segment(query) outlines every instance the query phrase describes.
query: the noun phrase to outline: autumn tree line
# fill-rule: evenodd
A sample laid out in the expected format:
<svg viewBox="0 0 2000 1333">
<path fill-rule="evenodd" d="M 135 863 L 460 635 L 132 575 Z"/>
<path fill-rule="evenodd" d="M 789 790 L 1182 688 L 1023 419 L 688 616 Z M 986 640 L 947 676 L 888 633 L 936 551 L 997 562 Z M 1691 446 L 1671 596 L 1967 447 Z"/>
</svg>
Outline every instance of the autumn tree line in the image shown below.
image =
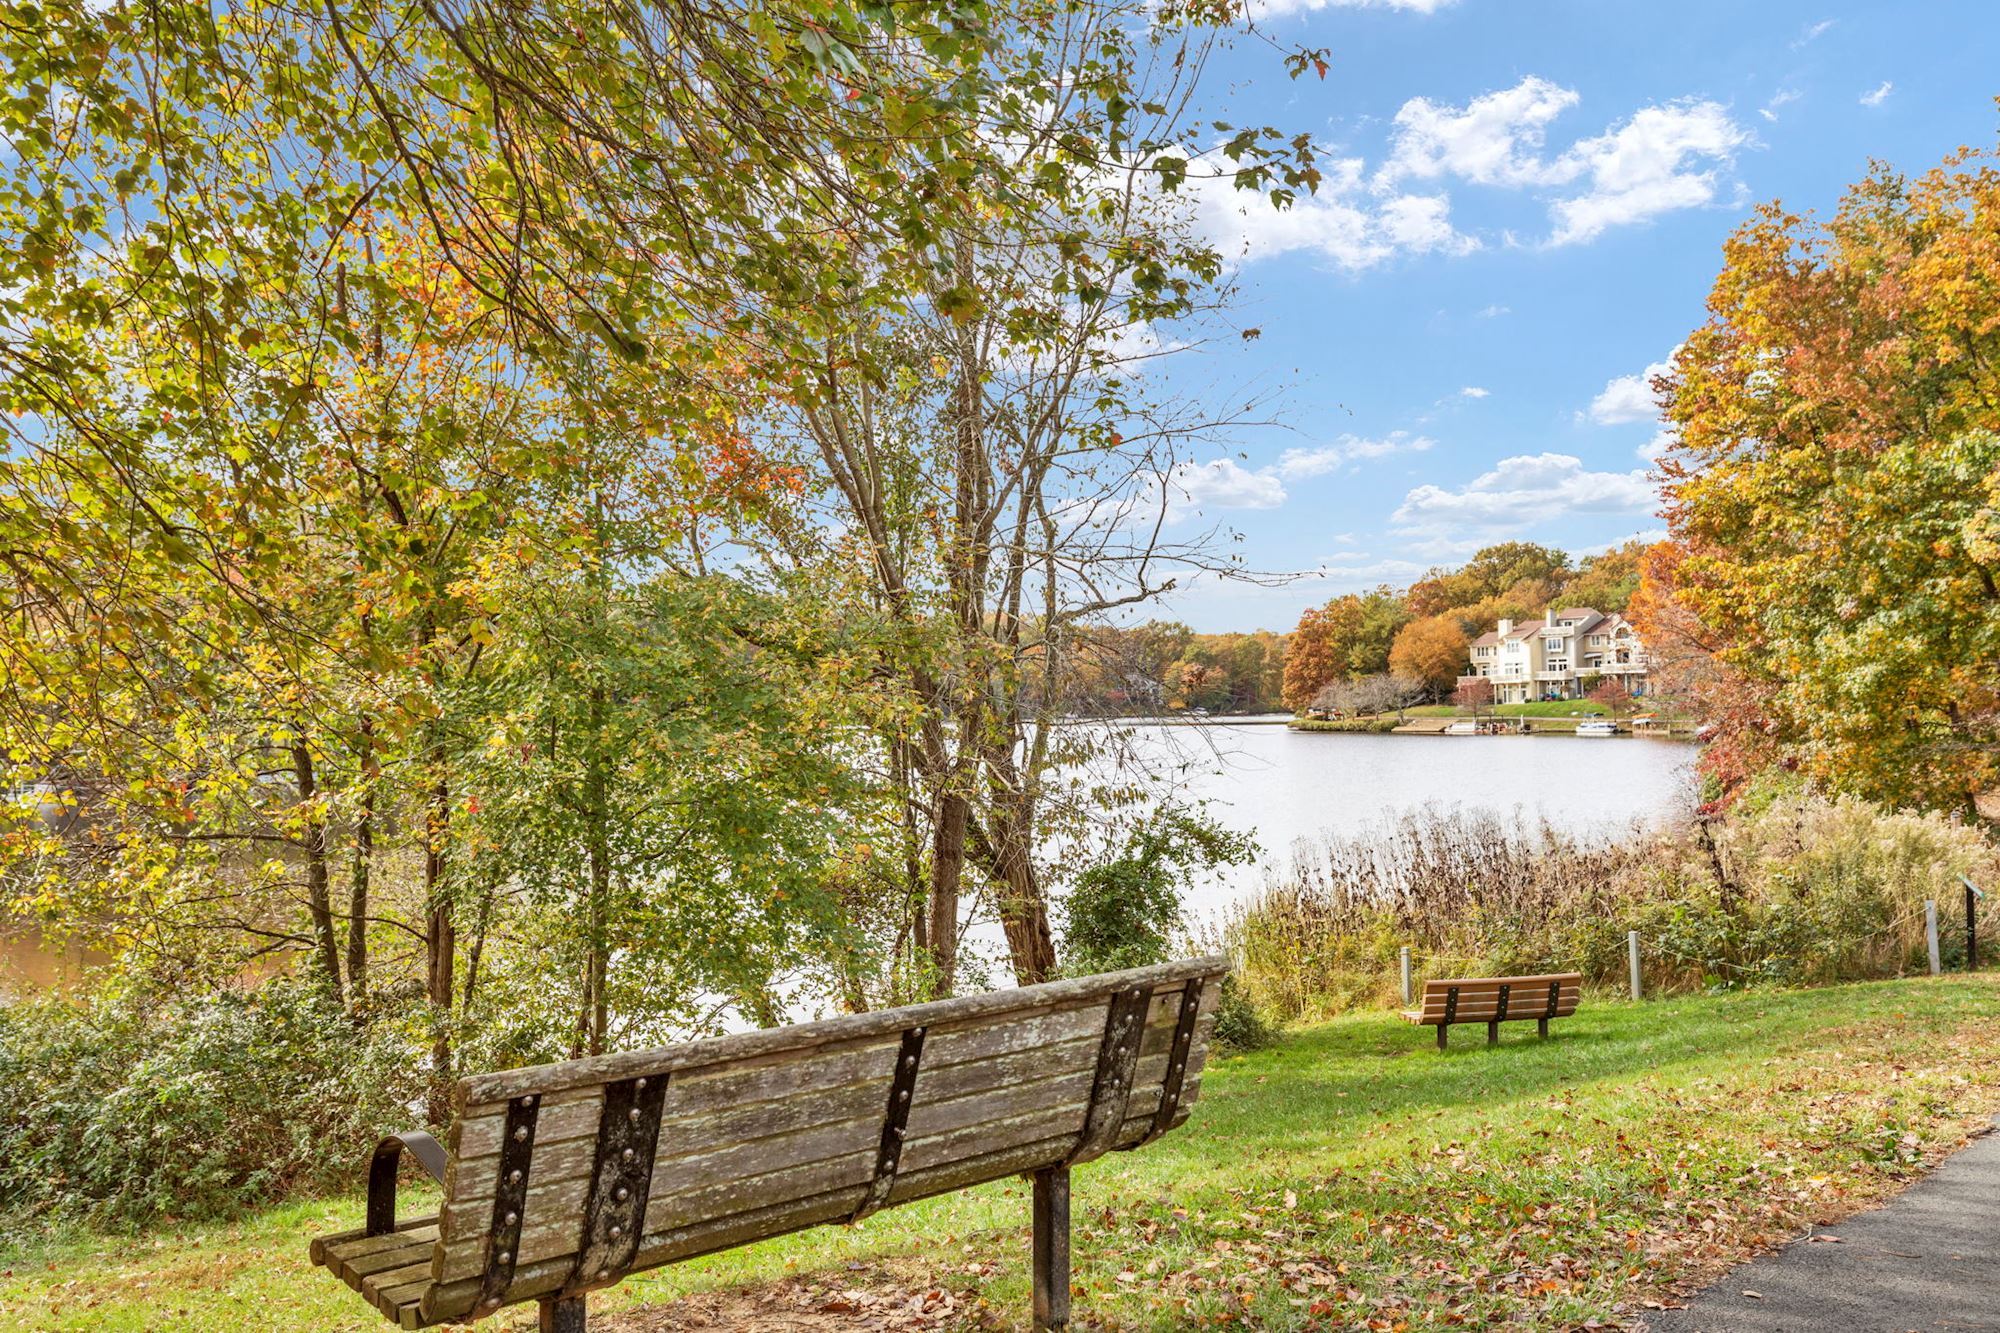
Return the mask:
<svg viewBox="0 0 2000 1333">
<path fill-rule="evenodd" d="M 1469 641 L 1501 619 L 1535 620 L 1556 604 L 1622 612 L 1637 589 L 1645 544 L 1632 543 L 1582 558 L 1532 542 L 1508 542 L 1483 549 L 1461 566 L 1440 566 L 1406 589 L 1381 586 L 1366 593 L 1340 595 L 1306 611 L 1291 632 L 1198 633 L 1180 622 L 1160 620 L 1095 628 L 1081 656 L 1074 708 L 1089 716 L 1149 716 L 1193 711 L 1228 714 L 1306 711 L 1331 687 L 1368 686 L 1383 699 L 1436 700 L 1449 696 L 1467 668 Z"/>
</svg>

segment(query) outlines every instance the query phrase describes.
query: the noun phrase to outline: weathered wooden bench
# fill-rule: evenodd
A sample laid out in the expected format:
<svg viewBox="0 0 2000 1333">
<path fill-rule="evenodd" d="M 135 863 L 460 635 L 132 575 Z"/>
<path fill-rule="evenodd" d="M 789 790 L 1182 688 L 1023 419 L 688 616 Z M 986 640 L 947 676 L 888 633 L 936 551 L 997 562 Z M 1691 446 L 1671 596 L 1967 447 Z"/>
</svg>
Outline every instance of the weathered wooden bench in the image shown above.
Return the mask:
<svg viewBox="0 0 2000 1333">
<path fill-rule="evenodd" d="M 1485 1023 L 1488 1029 L 1488 1046 L 1497 1045 L 1500 1022 L 1536 1019 L 1540 1037 L 1547 1037 L 1549 1020 L 1574 1014 L 1580 996 L 1581 973 L 1565 973 L 1530 976 L 1429 980 L 1424 983 L 1420 1009 L 1404 1011 L 1404 1017 L 1412 1023 L 1435 1026 L 1438 1050 L 1446 1049 L 1448 1028 L 1454 1024 Z"/>
<path fill-rule="evenodd" d="M 1016 1174 L 1032 1174 L 1035 1327 L 1066 1329 L 1069 1303 L 1069 1168 L 1115 1150 L 1138 1148 L 1183 1122 L 1196 1095 L 1227 959 L 1211 957 L 679 1045 L 470 1077 L 457 1084 L 449 1148 L 420 1132 L 392 1136 L 377 1147 L 370 1167 L 365 1227 L 312 1241 L 311 1261 L 332 1271 L 402 1329 L 483 1317 L 509 1304 L 538 1300 L 542 1330 L 583 1330 L 587 1295 L 632 1273 Z M 406 1150 L 443 1186 L 436 1216 L 395 1220 L 398 1162 Z"/>
</svg>

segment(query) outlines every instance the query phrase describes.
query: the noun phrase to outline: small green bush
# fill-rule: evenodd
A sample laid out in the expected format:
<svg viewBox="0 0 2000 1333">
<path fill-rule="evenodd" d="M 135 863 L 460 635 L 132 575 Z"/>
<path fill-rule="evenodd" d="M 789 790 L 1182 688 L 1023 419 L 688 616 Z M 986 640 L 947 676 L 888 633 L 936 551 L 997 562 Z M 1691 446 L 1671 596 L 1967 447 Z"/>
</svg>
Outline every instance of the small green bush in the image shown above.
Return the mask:
<svg viewBox="0 0 2000 1333">
<path fill-rule="evenodd" d="M 188 998 L 151 993 L 97 996 L 80 1001 L 45 996 L 0 1009 L 0 1083 L 9 1093 L 0 1117 L 0 1211 L 9 1230 L 69 1218 L 109 1226 L 227 1216 L 302 1188 L 352 1183 L 377 1137 L 418 1119 L 410 1107 L 421 1081 L 411 1052 L 393 1038 L 357 1029 L 343 1012 L 306 985 L 280 978 L 247 993 L 227 992 Z"/>
<path fill-rule="evenodd" d="M 1239 1053 L 1262 1048 L 1276 1043 L 1278 1031 L 1258 1010 L 1232 974 L 1224 978 L 1212 1036 L 1222 1053 Z"/>
</svg>

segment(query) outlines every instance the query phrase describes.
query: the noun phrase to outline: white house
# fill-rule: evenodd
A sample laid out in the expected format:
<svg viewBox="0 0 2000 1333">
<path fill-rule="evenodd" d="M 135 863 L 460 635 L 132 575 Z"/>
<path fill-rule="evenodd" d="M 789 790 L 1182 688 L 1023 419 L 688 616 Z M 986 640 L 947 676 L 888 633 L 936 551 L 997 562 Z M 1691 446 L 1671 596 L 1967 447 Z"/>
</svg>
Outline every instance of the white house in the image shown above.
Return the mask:
<svg viewBox="0 0 2000 1333">
<path fill-rule="evenodd" d="M 1496 704 L 1580 698 L 1603 679 L 1620 679 L 1632 695 L 1646 694 L 1646 668 L 1643 644 L 1637 632 L 1621 615 L 1601 613 L 1588 607 L 1549 611 L 1545 619 L 1518 624 L 1510 619 L 1500 619 L 1496 629 L 1480 636 L 1470 645 L 1470 670 L 1466 679 L 1483 678 L 1491 680 Z"/>
</svg>

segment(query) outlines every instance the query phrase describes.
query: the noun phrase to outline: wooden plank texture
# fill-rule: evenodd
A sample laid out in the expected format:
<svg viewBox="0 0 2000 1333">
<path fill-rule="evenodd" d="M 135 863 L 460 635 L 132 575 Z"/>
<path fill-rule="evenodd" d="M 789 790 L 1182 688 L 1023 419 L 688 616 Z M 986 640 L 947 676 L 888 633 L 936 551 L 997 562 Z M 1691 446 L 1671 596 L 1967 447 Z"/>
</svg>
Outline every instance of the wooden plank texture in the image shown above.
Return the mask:
<svg viewBox="0 0 2000 1333">
<path fill-rule="evenodd" d="M 1036 1010 L 1085 1005 L 1132 986 L 1162 987 L 1229 970 L 1226 957 L 1212 956 L 1121 972 L 1071 979 L 888 1010 L 843 1016 L 814 1023 L 747 1033 L 672 1046 L 507 1071 L 464 1079 L 456 1087 L 460 1107 L 503 1102 L 524 1093 L 544 1094 L 628 1078 L 791 1051 L 808 1051 L 835 1043 L 900 1032 L 916 1025 L 940 1032 L 959 1022 Z"/>
<path fill-rule="evenodd" d="M 671 1072 L 635 1271 L 853 1216 L 874 1179 L 892 1070 L 903 1031 L 927 1028 L 897 1173 L 885 1199 L 890 1206 L 1020 1173 L 1058 1167 L 1076 1153 L 1083 1135 L 1111 998 L 1136 988 L 1147 997 L 1129 1096 L 1115 1124 L 1097 1132 L 1113 1148 L 1135 1147 L 1153 1133 L 1185 981 L 1202 977 L 1199 1010 L 1173 1126 L 1187 1119 L 1205 1066 L 1225 962 L 1219 957 L 648 1051 L 463 1079 L 446 1198 L 424 1264 L 403 1250 L 382 1253 L 369 1274 L 378 1307 L 408 1328 L 468 1314 L 483 1271 L 507 1097 L 542 1096 L 509 1304 L 559 1290 L 569 1280 L 579 1246 L 605 1081 Z"/>
</svg>

